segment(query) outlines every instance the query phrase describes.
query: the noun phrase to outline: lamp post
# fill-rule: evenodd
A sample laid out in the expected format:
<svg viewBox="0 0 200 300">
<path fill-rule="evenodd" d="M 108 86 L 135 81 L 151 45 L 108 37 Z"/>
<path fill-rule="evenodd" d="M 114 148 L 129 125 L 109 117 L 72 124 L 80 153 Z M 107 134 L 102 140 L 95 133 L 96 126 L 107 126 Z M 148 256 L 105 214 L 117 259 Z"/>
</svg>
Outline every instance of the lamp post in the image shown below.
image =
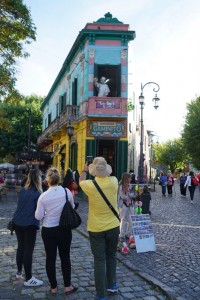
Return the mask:
<svg viewBox="0 0 200 300">
<path fill-rule="evenodd" d="M 69 119 L 69 123 L 67 127 L 66 128 L 67 134 L 69 138 L 69 168 L 71 168 L 71 137 L 73 136 L 74 132 L 74 128 L 71 124 L 71 122 Z"/>
<path fill-rule="evenodd" d="M 148 82 L 144 85 L 141 84 L 141 93 L 139 97 L 139 101 L 141 112 L 141 116 L 140 121 L 141 125 L 140 136 L 140 151 L 139 170 L 139 183 L 143 184 L 144 182 L 144 162 L 143 143 L 144 138 L 143 121 L 143 111 L 145 102 L 144 99 L 143 92 L 144 88 L 148 85 L 153 85 L 157 86 L 152 90 L 156 93 L 154 98 L 152 100 L 154 104 L 154 108 L 157 109 L 158 107 L 158 103 L 160 99 L 157 97 L 157 93 L 160 89 L 159 85 L 157 83 L 153 82 Z"/>
</svg>

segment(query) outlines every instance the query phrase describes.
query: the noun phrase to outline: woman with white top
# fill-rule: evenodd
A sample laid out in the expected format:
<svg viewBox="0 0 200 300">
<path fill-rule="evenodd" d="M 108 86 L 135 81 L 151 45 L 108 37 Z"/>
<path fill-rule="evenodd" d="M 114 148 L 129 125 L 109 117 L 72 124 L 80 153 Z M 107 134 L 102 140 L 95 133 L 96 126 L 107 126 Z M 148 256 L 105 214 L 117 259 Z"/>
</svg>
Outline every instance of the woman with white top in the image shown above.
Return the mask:
<svg viewBox="0 0 200 300">
<path fill-rule="evenodd" d="M 58 249 L 61 262 L 61 267 L 63 276 L 64 284 L 64 293 L 69 294 L 79 289 L 71 284 L 71 270 L 70 253 L 70 249 L 72 238 L 72 231 L 69 229 L 61 229 L 59 226 L 60 216 L 63 208 L 66 201 L 66 196 L 65 191 L 63 187 L 59 185 L 60 179 L 60 174 L 57 169 L 52 167 L 47 172 L 46 176 L 46 180 L 50 188 L 40 196 L 38 200 L 37 208 L 35 214 L 36 219 L 41 220 L 43 219 L 42 230 L 42 237 L 44 244 L 46 255 L 46 270 L 49 281 L 51 287 L 50 291 L 53 295 L 57 293 L 56 265 L 57 249 Z M 68 199 L 70 203 L 73 208 L 75 207 L 73 196 L 69 189 L 66 188 Z"/>
<path fill-rule="evenodd" d="M 190 195 L 191 203 L 193 203 L 194 194 L 195 190 L 195 185 L 192 184 L 192 177 L 194 177 L 194 172 L 192 171 L 190 171 L 188 176 L 187 177 L 186 181 L 184 185 L 184 189 L 185 188 L 188 186 L 189 191 Z"/>
</svg>

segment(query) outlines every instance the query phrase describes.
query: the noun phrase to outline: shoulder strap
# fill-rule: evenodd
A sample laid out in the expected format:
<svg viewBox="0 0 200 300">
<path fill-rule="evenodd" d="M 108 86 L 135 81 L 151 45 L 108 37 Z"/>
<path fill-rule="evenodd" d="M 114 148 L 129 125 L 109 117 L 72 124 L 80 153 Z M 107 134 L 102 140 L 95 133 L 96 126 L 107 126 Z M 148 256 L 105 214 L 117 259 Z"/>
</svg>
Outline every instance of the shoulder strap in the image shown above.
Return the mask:
<svg viewBox="0 0 200 300">
<path fill-rule="evenodd" d="M 66 196 L 66 203 L 68 201 L 69 203 L 68 199 L 68 195 L 66 189 L 64 188 Z"/>
<path fill-rule="evenodd" d="M 119 221 L 120 221 L 120 220 L 119 216 L 117 212 L 107 198 L 99 186 L 95 180 L 92 180 L 93 183 L 101 195 L 102 197 L 105 201 L 108 206 L 112 211 Z"/>
</svg>

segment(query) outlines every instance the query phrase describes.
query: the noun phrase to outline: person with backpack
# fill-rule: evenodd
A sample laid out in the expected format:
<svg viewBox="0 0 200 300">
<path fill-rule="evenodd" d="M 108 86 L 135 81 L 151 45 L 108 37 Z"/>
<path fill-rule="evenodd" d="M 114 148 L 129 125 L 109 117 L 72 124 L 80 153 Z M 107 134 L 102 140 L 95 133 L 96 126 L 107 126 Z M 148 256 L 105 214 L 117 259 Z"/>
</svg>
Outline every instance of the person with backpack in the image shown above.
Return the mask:
<svg viewBox="0 0 200 300">
<path fill-rule="evenodd" d="M 172 174 L 170 170 L 168 173 L 167 180 L 167 187 L 168 195 L 171 196 L 172 196 L 172 188 L 174 184 L 174 179 Z"/>
<path fill-rule="evenodd" d="M 194 172 L 192 171 L 190 171 L 184 186 L 186 189 L 187 185 L 189 190 L 191 202 L 193 205 L 193 200 L 196 186 L 198 185 L 198 179 L 194 176 Z"/>
<path fill-rule="evenodd" d="M 185 186 L 184 188 L 185 183 L 187 179 L 186 173 L 184 172 L 180 177 L 180 192 L 182 197 L 186 197 L 186 192 L 187 190 Z"/>
</svg>

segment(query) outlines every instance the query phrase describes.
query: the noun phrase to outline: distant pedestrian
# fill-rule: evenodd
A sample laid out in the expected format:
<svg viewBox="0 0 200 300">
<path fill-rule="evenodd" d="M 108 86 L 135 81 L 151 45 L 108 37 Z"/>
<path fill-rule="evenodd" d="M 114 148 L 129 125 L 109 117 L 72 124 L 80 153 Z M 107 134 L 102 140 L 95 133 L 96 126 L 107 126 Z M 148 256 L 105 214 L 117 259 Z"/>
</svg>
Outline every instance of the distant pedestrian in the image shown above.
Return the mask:
<svg viewBox="0 0 200 300">
<path fill-rule="evenodd" d="M 159 184 L 161 185 L 162 193 L 163 196 L 166 196 L 166 192 L 167 180 L 167 176 L 163 170 L 161 173 Z"/>
<path fill-rule="evenodd" d="M 53 295 L 57 293 L 56 264 L 57 250 L 59 251 L 59 255 L 61 263 L 64 285 L 64 292 L 66 295 L 74 292 L 79 288 L 72 285 L 71 282 L 71 270 L 70 253 L 70 249 L 72 238 L 72 233 L 71 229 L 63 229 L 59 227 L 60 216 L 63 208 L 66 201 L 66 196 L 65 191 L 63 187 L 59 185 L 60 179 L 61 177 L 59 171 L 53 167 L 48 169 L 46 175 L 46 180 L 49 187 L 47 191 L 42 194 L 39 198 L 36 211 L 34 216 L 39 220 L 43 219 L 42 230 L 42 237 L 44 244 L 46 255 L 46 270 L 49 281 L 51 286 L 50 291 Z M 68 197 L 70 204 L 74 209 L 75 206 L 73 196 L 69 189 L 66 189 Z"/>
<path fill-rule="evenodd" d="M 180 177 L 180 192 L 182 197 L 186 197 L 186 192 L 187 190 L 185 186 L 185 183 L 187 179 L 186 173 L 184 172 Z"/>
<path fill-rule="evenodd" d="M 167 180 L 167 187 L 168 195 L 171 196 L 172 196 L 173 190 L 172 192 L 172 188 L 174 184 L 174 178 L 171 172 L 172 171 L 168 171 Z"/>
<path fill-rule="evenodd" d="M 142 192 L 140 196 L 142 203 L 142 213 L 145 214 L 151 214 L 150 208 L 151 194 L 149 190 L 148 186 L 145 185 Z"/>
<path fill-rule="evenodd" d="M 198 188 L 200 194 L 200 173 L 196 173 L 196 176 L 199 181 L 198 184 Z"/>
<path fill-rule="evenodd" d="M 196 186 L 195 185 L 193 182 L 193 178 L 195 178 L 194 173 L 193 171 L 190 171 L 184 186 L 185 188 L 188 187 L 190 195 L 191 202 L 193 205 L 193 200 Z"/>
<path fill-rule="evenodd" d="M 37 230 L 39 230 L 39 221 L 35 217 L 35 211 L 37 203 L 39 197 L 42 192 L 41 179 L 41 175 L 40 171 L 33 169 L 28 174 L 26 182 L 24 187 L 22 187 L 20 192 L 16 210 L 14 214 L 13 219 L 15 226 L 15 231 L 17 239 L 18 244 L 16 256 L 16 261 L 18 270 L 16 276 L 17 279 L 23 278 L 22 271 L 23 266 L 24 268 L 25 276 L 25 280 L 24 285 L 33 287 L 42 285 L 43 281 L 36 279 L 32 274 L 32 261 L 34 248 L 36 240 Z"/>
<path fill-rule="evenodd" d="M 119 221 L 117 217 L 106 203 L 99 192 L 91 179 L 86 180 L 87 171 L 93 176 L 95 176 L 95 180 L 98 185 L 107 198 L 114 209 L 117 213 L 117 203 L 118 181 L 115 176 L 109 176 L 112 172 L 111 166 L 107 164 L 106 160 L 102 157 L 96 157 L 90 165 L 85 164 L 84 168 L 80 176 L 79 181 L 81 189 L 83 190 L 88 197 L 89 209 L 87 228 L 89 235 L 92 253 L 94 257 L 94 270 L 96 294 L 96 299 L 101 300 L 106 300 L 106 291 L 113 293 L 117 293 L 119 288 L 116 283 L 117 279 L 116 269 L 117 265 L 117 261 L 116 257 L 119 233 Z"/>
</svg>

